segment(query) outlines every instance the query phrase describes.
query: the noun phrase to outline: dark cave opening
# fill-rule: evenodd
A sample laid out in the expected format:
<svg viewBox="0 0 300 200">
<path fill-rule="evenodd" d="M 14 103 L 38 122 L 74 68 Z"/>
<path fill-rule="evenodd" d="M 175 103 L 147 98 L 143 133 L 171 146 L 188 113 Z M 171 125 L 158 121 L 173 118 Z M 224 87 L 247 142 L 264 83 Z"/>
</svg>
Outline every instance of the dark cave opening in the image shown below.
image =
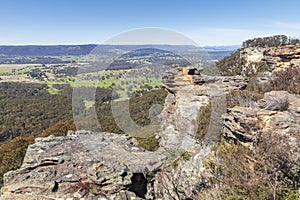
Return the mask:
<svg viewBox="0 0 300 200">
<path fill-rule="evenodd" d="M 147 193 L 147 184 L 148 182 L 144 175 L 145 174 L 139 173 L 133 173 L 131 180 L 132 184 L 130 185 L 128 190 L 135 193 L 136 195 L 137 196 L 141 198 L 145 198 L 145 196 Z"/>
</svg>

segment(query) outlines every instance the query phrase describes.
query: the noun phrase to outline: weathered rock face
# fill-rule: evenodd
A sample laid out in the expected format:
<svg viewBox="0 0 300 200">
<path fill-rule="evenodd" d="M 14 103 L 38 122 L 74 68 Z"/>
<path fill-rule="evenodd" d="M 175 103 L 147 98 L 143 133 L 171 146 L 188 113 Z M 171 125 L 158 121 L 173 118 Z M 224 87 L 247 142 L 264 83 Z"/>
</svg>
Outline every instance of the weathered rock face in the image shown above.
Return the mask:
<svg viewBox="0 0 300 200">
<path fill-rule="evenodd" d="M 50 136 L 46 138 L 37 138 L 35 144 L 29 146 L 22 167 L 18 170 L 5 174 L 5 185 L 2 189 L 2 199 L 65 199 L 70 198 L 77 199 L 82 198 L 89 199 L 93 199 L 93 196 L 103 197 L 103 199 L 131 199 L 148 198 L 147 195 L 151 197 L 152 191 L 148 188 L 147 172 L 157 170 L 161 168 L 166 156 L 151 152 L 147 152 L 137 146 L 135 139 L 129 136 L 106 133 L 95 133 L 84 131 L 69 134 L 67 137 L 56 137 Z"/>
<path fill-rule="evenodd" d="M 160 139 L 160 149 L 155 152 L 149 152 L 137 146 L 136 140 L 129 136 L 109 133 L 96 133 L 85 131 L 72 132 L 66 137 L 50 137 L 36 139 L 36 143 L 29 146 L 22 167 L 18 170 L 6 173 L 1 199 L 116 199 L 197 199 L 198 185 L 201 181 L 202 165 L 202 160 L 209 152 L 209 144 L 218 140 L 221 133 L 214 128 L 221 128 L 220 116 L 226 111 L 225 93 L 230 90 L 239 90 L 244 88 L 247 82 L 241 77 L 225 77 L 217 76 L 213 77 L 201 75 L 196 71 L 192 72 L 179 70 L 167 74 L 166 88 L 169 92 L 160 118 L 162 122 L 162 130 L 158 135 Z M 211 128 L 204 141 L 197 141 L 195 135 L 199 110 L 210 102 L 212 106 L 212 113 Z"/>
<path fill-rule="evenodd" d="M 264 53 L 266 49 L 267 48 L 256 48 L 250 47 L 248 48 L 244 48 L 241 52 L 241 58 L 244 58 L 246 62 L 247 63 L 256 62 L 260 62 L 262 61 L 264 57 Z"/>
<path fill-rule="evenodd" d="M 300 66 L 299 64 L 300 62 L 300 45 L 296 46 L 297 45 L 288 45 L 286 46 L 285 46 L 278 48 L 273 47 L 268 49 L 264 52 L 264 59 L 265 59 L 267 63 L 273 64 L 276 68 L 285 68 L 289 66 Z"/>
<path fill-rule="evenodd" d="M 297 150 L 300 145 L 300 98 L 298 95 L 290 94 L 285 91 L 273 91 L 265 94 L 264 99 L 260 100 L 256 106 L 252 107 L 236 107 L 229 109 L 226 115 L 224 115 L 224 129 L 223 131 L 225 138 L 237 141 L 244 145 L 251 147 L 256 141 L 259 135 L 267 133 L 286 135 L 287 142 L 290 142 Z"/>
<path fill-rule="evenodd" d="M 164 109 L 160 117 L 163 121 L 162 126 L 162 132 L 158 133 L 161 139 L 159 151 L 164 151 L 168 158 L 164 169 L 158 172 L 155 177 L 154 186 L 155 195 L 162 199 L 198 199 L 199 187 L 203 180 L 202 175 L 204 169 L 201 167 L 203 159 L 210 151 L 210 145 L 220 139 L 221 116 L 226 110 L 226 104 L 225 93 L 232 90 L 240 90 L 245 87 L 246 81 L 241 76 L 229 77 L 197 75 L 197 71 L 192 73 L 188 70 L 174 72 L 169 74 L 169 80 L 166 80 L 166 87 L 170 92 L 166 99 Z M 212 113 L 208 131 L 202 141 L 198 141 L 195 137 L 195 133 L 197 130 L 197 121 L 199 112 L 202 107 L 207 105 L 210 102 L 212 109 Z"/>
<path fill-rule="evenodd" d="M 212 103 L 213 113 L 222 114 L 226 112 L 226 101 L 225 94 L 229 91 L 245 89 L 246 81 L 242 76 L 229 77 L 215 76 L 195 75 L 195 69 L 191 76 L 190 72 L 191 70 L 186 69 L 182 71 L 169 72 L 167 77 L 165 86 L 168 90 L 169 94 L 166 99 L 163 111 L 160 118 L 162 119 L 162 132 L 158 135 L 161 137 L 160 146 L 165 149 L 174 148 L 179 148 L 190 151 L 194 149 L 200 143 L 195 138 L 195 133 L 197 130 L 197 124 L 198 114 L 201 107 L 205 106 L 211 102 Z M 218 120 L 216 119 L 221 117 L 220 116 L 213 116 L 211 121 Z"/>
<path fill-rule="evenodd" d="M 278 47 L 260 48 L 246 48 L 241 51 L 241 58 L 245 60 L 246 62 L 242 70 L 242 74 L 244 74 L 249 71 L 253 71 L 254 72 L 259 71 L 258 67 L 261 67 L 261 65 L 253 65 L 253 63 L 265 62 L 268 67 L 268 70 L 271 72 L 275 71 L 279 71 L 291 66 L 300 66 L 300 45 L 287 45 L 285 46 Z"/>
</svg>

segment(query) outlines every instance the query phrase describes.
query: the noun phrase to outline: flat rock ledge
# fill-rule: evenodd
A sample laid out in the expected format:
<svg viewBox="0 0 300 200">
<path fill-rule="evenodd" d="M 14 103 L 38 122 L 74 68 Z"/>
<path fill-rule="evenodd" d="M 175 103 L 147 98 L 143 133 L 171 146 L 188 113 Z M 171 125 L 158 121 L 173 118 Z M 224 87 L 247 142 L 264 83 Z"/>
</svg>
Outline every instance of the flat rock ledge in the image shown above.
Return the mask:
<svg viewBox="0 0 300 200">
<path fill-rule="evenodd" d="M 46 138 L 37 138 L 35 143 L 29 146 L 22 166 L 19 170 L 8 172 L 4 177 L 4 185 L 1 191 L 1 199 L 9 200 L 10 199 L 86 199 L 137 199 L 144 198 L 148 199 L 147 195 L 151 193 L 151 189 L 147 188 L 150 180 L 147 174 L 160 169 L 165 161 L 166 157 L 162 154 L 147 151 L 137 146 L 137 141 L 130 136 L 107 133 L 96 133 L 85 131 L 78 131 L 76 132 L 69 132 L 68 136 L 60 137 L 50 136 Z"/>
</svg>

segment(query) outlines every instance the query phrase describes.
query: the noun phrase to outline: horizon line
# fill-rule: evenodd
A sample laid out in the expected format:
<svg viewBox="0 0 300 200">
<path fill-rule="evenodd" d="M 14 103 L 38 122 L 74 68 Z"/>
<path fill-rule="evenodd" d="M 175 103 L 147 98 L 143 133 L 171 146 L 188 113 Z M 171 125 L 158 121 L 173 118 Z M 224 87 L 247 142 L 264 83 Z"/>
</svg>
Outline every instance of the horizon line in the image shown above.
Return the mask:
<svg viewBox="0 0 300 200">
<path fill-rule="evenodd" d="M 185 46 L 204 47 L 222 47 L 233 46 L 242 46 L 239 44 L 227 44 L 229 45 L 223 44 L 216 44 L 208 45 L 210 44 L 204 45 L 198 45 L 198 46 L 190 44 L 152 44 L 107 44 L 87 43 L 69 43 L 63 44 L 59 43 L 57 44 L 0 44 L 0 46 L 81 46 L 86 45 L 109 46 L 135 46 L 152 45 L 156 45 L 175 46 Z"/>
</svg>

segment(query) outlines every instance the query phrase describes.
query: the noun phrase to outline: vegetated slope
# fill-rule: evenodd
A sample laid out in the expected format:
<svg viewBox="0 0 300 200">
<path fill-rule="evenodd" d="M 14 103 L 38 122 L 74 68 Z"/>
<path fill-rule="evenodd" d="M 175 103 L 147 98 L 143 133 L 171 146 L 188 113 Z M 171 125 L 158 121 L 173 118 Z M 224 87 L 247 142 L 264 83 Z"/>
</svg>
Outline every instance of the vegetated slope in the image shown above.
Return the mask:
<svg viewBox="0 0 300 200">
<path fill-rule="evenodd" d="M 246 105 L 229 108 L 224 116 L 224 125 L 222 141 L 215 144 L 210 155 L 204 161 L 204 166 L 207 170 L 206 182 L 201 183 L 203 188 L 201 192 L 202 198 L 207 199 L 290 199 L 297 200 L 299 197 L 300 179 L 299 174 L 300 170 L 299 159 L 300 130 L 299 121 L 300 116 L 298 111 L 300 100 L 299 96 L 282 91 L 273 91 L 264 94 L 264 99 L 254 102 L 258 105 L 250 107 Z"/>
<path fill-rule="evenodd" d="M 244 41 L 243 48 L 217 63 L 223 75 L 242 75 L 250 81 L 245 90 L 227 93 L 227 112 L 224 116 L 224 131 L 221 143 L 216 143 L 211 154 L 204 161 L 204 166 L 210 174 L 205 178 L 207 182 L 201 182 L 200 198 L 209 199 L 288 199 L 298 200 L 299 196 L 300 181 L 299 172 L 299 146 L 300 142 L 299 117 L 299 104 L 299 100 L 300 88 L 300 66 L 298 60 L 299 39 L 288 39 L 284 35 Z M 258 68 L 252 72 L 253 66 Z M 254 63 L 248 62 L 253 59 Z"/>
<path fill-rule="evenodd" d="M 45 129 L 61 121 L 71 120 L 73 116 L 72 111 L 72 88 L 67 85 L 55 85 L 53 86 L 59 90 L 59 94 L 50 94 L 47 90 L 48 86 L 41 84 L 13 83 L 1 83 L 0 86 L 1 91 L 3 91 L 0 95 L 0 115 L 2 116 L 0 119 L 0 141 L 2 142 L 18 136 L 31 135 L 36 135 L 40 133 Z M 99 101 L 106 101 L 110 99 L 112 92 L 112 88 L 98 88 L 96 96 Z M 84 104 L 82 101 L 77 107 L 84 110 L 85 108 Z M 87 88 L 81 90 L 84 91 L 89 89 Z"/>
<path fill-rule="evenodd" d="M 1 90 L 0 99 L 0 116 L 1 114 L 0 123 L 0 141 L 2 142 L 20 135 L 34 135 L 39 133 L 43 130 L 56 123 L 63 120 L 71 119 L 72 115 L 71 110 L 71 95 L 70 97 L 71 89 L 66 87 L 60 94 L 52 95 L 48 93 L 46 85 L 38 84 L 12 83 L 1 83 L 0 86 Z"/>
</svg>

